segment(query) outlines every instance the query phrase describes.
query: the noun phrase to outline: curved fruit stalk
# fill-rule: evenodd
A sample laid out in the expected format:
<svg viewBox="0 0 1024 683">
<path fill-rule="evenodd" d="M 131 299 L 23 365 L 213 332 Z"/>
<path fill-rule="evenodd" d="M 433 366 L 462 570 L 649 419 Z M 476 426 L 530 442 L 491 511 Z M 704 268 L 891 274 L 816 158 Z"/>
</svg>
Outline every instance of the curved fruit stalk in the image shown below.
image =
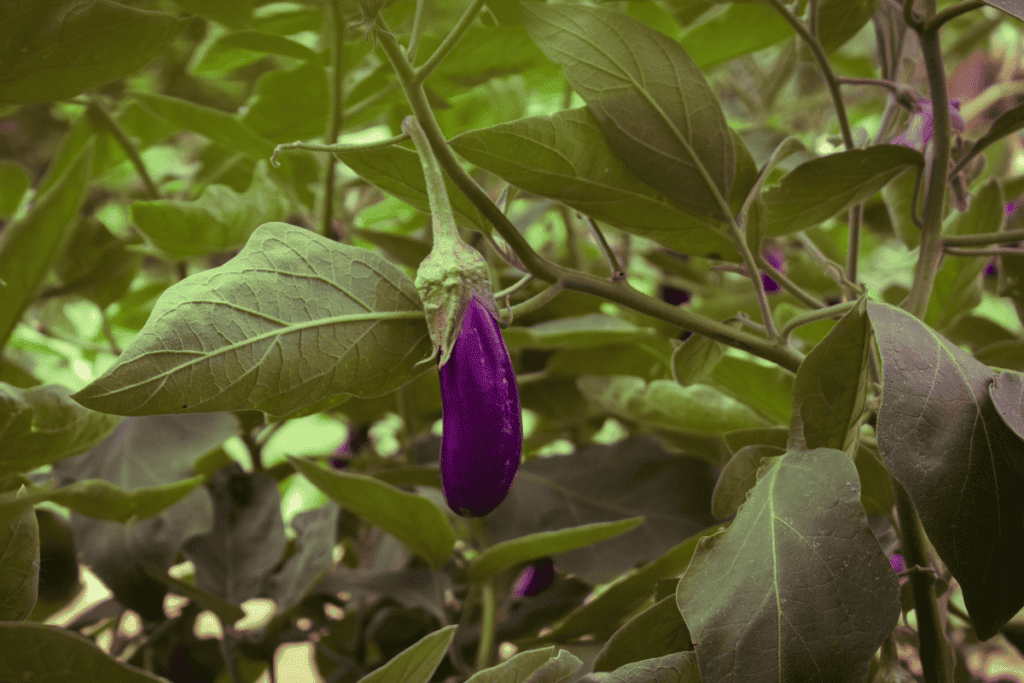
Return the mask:
<svg viewBox="0 0 1024 683">
<path fill-rule="evenodd" d="M 470 301 L 448 361 L 439 368 L 443 414 L 440 463 L 442 486 L 447 503 L 456 514 L 468 517 L 479 517 L 490 513 L 505 499 L 520 465 L 523 439 L 521 411 L 514 371 L 496 320 L 475 295 Z"/>
</svg>

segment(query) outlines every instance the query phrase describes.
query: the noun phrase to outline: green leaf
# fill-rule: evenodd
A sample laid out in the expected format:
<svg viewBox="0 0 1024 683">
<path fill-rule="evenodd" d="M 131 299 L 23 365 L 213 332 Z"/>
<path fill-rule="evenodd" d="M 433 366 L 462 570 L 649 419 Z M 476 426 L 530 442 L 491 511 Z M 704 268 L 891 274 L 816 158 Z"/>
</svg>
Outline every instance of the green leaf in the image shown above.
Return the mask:
<svg viewBox="0 0 1024 683">
<path fill-rule="evenodd" d="M 322 136 L 326 127 L 329 111 L 329 95 L 326 71 L 319 62 L 304 64 L 292 70 L 276 69 L 263 74 L 258 81 L 256 99 L 249 107 L 243 121 L 264 138 L 281 142 Z"/>
<path fill-rule="evenodd" d="M 818 13 L 819 40 L 827 52 L 833 52 L 844 44 L 860 31 L 863 26 L 872 18 L 877 8 L 879 0 L 825 0 L 819 5 Z"/>
<path fill-rule="evenodd" d="M 583 665 L 582 660 L 566 650 L 560 650 L 556 656 L 543 664 L 526 679 L 525 683 L 567 683 L 574 678 Z"/>
<path fill-rule="evenodd" d="M 577 608 L 554 626 L 552 631 L 541 639 L 563 642 L 593 633 L 598 638 L 610 635 L 618 623 L 654 594 L 656 582 L 661 579 L 679 575 L 689 564 L 700 539 L 719 532 L 726 527 L 718 525 L 704 530 L 690 537 L 639 569 L 618 578 L 604 591 L 588 602 Z"/>
<path fill-rule="evenodd" d="M 338 152 L 337 157 L 357 174 L 384 191 L 398 198 L 424 213 L 429 213 L 429 204 L 421 161 L 416 152 L 394 145 L 375 149 Z M 490 224 L 446 175 L 445 184 L 457 224 L 490 234 Z"/>
<path fill-rule="evenodd" d="M 1021 496 L 1022 482 L 1011 463 L 1019 457 L 1022 441 L 1004 424 L 987 390 L 996 373 L 903 310 L 887 304 L 868 303 L 868 312 L 882 358 L 883 388 L 876 429 L 880 454 L 887 469 L 909 492 L 929 539 L 963 590 L 965 604 L 979 639 L 991 638 L 1024 604 L 1024 585 L 1019 580 L 1019 567 L 1024 565 L 1024 527 L 1014 521 L 1024 517 L 1024 500 Z"/>
<path fill-rule="evenodd" d="M 218 39 L 215 45 L 239 48 L 300 59 L 309 62 L 319 62 L 321 57 L 313 50 L 299 42 L 276 34 L 261 31 L 249 30 L 242 30 L 230 33 Z M 204 6 L 210 4 L 197 0 L 193 0 L 197 3 L 201 2 Z"/>
<path fill-rule="evenodd" d="M 862 149 L 840 152 L 805 162 L 783 177 L 778 184 L 765 192 L 764 196 L 769 208 L 768 236 L 778 237 L 820 224 L 838 213 L 866 200 L 900 174 L 923 163 L 923 156 L 915 150 L 900 145 L 879 145 Z"/>
<path fill-rule="evenodd" d="M 881 195 L 893 226 L 894 232 L 909 249 L 917 248 L 920 243 L 920 235 L 921 231 L 914 221 L 912 213 L 915 190 L 920 179 L 921 171 L 901 174 L 881 189 Z M 924 193 L 922 188 L 917 197 L 918 205 L 916 215 L 920 217 L 922 212 L 921 207 Z"/>
<path fill-rule="evenodd" d="M 162 13 L 137 9 L 108 0 L 97 0 L 84 4 L 68 0 L 37 2 L 33 0 L 16 0 L 5 5 L 3 35 L 0 39 L 0 61 L 4 65 L 0 80 L 0 101 L 22 103 L 38 102 L 70 98 L 94 87 L 133 73 L 164 51 L 172 38 L 187 22 Z"/>
<path fill-rule="evenodd" d="M 110 413 L 136 415 L 257 409 L 279 417 L 344 394 L 368 397 L 389 393 L 425 370 L 412 367 L 431 352 L 418 294 L 407 277 L 374 252 L 339 244 L 304 229 L 272 222 L 257 228 L 243 250 L 226 264 L 191 276 L 164 290 L 144 328 L 108 371 L 73 397 L 81 404 Z"/>
<path fill-rule="evenodd" d="M 693 649 L 689 632 L 680 612 L 673 592 L 631 619 L 612 635 L 598 654 L 592 669 L 597 672 L 613 671 L 627 664 Z"/>
<path fill-rule="evenodd" d="M 926 324 L 942 332 L 946 332 L 976 307 L 982 301 L 982 275 L 990 257 L 986 256 L 976 257 L 957 255 L 945 255 L 935 279 L 930 299 L 923 319 Z M 1006 217 L 1005 207 L 1006 203 L 999 181 L 991 177 L 974 195 L 966 212 L 955 213 L 943 230 L 943 235 L 967 235 L 1002 231 L 1005 227 Z"/>
<path fill-rule="evenodd" d="M 695 217 L 679 209 L 642 181 L 615 155 L 590 110 L 584 108 L 560 111 L 551 116 L 529 117 L 487 128 L 465 132 L 451 139 L 451 146 L 460 155 L 476 165 L 493 173 L 522 190 L 560 201 L 584 214 L 633 234 L 646 237 L 679 252 L 697 255 L 716 253 L 732 261 L 739 258 L 730 239 L 724 237 L 724 227 L 721 223 Z"/>
<path fill-rule="evenodd" d="M 784 40 L 794 34 L 792 27 L 775 9 L 767 5 L 744 4 L 731 6 L 723 13 L 708 21 L 704 22 L 685 33 L 680 42 L 698 67 L 706 68 L 751 53 Z"/>
<path fill-rule="evenodd" d="M 457 626 L 450 625 L 421 638 L 418 642 L 402 651 L 383 666 L 359 679 L 358 683 L 428 683 L 452 641 Z"/>
<path fill-rule="evenodd" d="M 151 577 L 164 584 L 174 593 L 188 598 L 194 601 L 205 609 L 214 613 L 223 625 L 232 625 L 245 616 L 245 611 L 238 606 L 200 589 L 193 584 L 171 576 L 166 572 L 153 565 L 144 565 L 144 569 Z"/>
<path fill-rule="evenodd" d="M 571 86 L 586 101 L 613 150 L 632 172 L 681 208 L 695 215 L 726 220 L 729 207 L 722 205 L 730 196 L 735 170 L 733 142 L 718 99 L 684 49 L 676 41 L 619 12 L 591 7 L 526 3 L 521 5 L 524 25 L 546 56 L 562 67 Z"/>
<path fill-rule="evenodd" d="M 237 28 L 248 23 L 252 12 L 253 0 L 217 0 L 217 2 L 208 2 L 204 0 L 173 0 L 176 4 L 186 11 L 201 15 L 208 18 L 213 19 L 233 28 Z"/>
<path fill-rule="evenodd" d="M 508 660 L 498 665 L 479 671 L 471 676 L 465 683 L 503 683 L 507 681 L 526 681 L 529 676 L 553 657 L 556 649 L 554 645 L 546 648 L 529 650 L 518 653 Z"/>
<path fill-rule="evenodd" d="M 244 473 L 236 463 L 214 473 L 208 486 L 214 505 L 214 523 L 209 532 L 191 538 L 180 548 L 181 555 L 195 565 L 196 587 L 236 605 L 261 594 L 265 581 L 281 560 L 286 544 L 284 525 L 281 513 L 281 499 L 276 480 L 264 473 Z"/>
<path fill-rule="evenodd" d="M 819 448 L 834 448 L 853 456 L 861 418 L 865 406 L 869 364 L 870 326 L 866 312 L 866 298 L 862 298 L 832 329 L 828 334 L 805 358 L 797 372 L 793 389 L 793 408 L 788 450 L 801 450 Z"/>
<path fill-rule="evenodd" d="M 603 683 L 701 683 L 700 673 L 697 660 L 693 652 L 682 652 L 628 664 L 614 671 L 608 677 L 601 679 Z"/>
<path fill-rule="evenodd" d="M 613 522 L 597 523 L 532 534 L 493 545 L 487 548 L 470 563 L 468 571 L 469 578 L 475 582 L 480 582 L 503 570 L 529 560 L 560 553 L 592 545 L 627 532 L 639 526 L 644 520 L 643 516 Z"/>
<path fill-rule="evenodd" d="M 9 160 L 0 160 L 0 219 L 9 219 L 17 209 L 24 194 L 30 188 L 30 179 L 24 167 L 19 163 Z"/>
<path fill-rule="evenodd" d="M 564 317 L 544 322 L 528 327 L 510 327 L 503 331 L 503 338 L 509 348 L 559 349 L 565 348 L 574 350 L 653 338 L 653 330 L 649 328 L 642 328 L 620 318 L 597 313 L 584 314 L 586 315 Z"/>
<path fill-rule="evenodd" d="M 32 209 L 19 220 L 6 225 L 0 235 L 0 281 L 5 282 L 0 300 L 0 350 L 4 345 L 48 270 L 57 258 L 70 226 L 74 224 L 85 195 L 92 168 L 93 151 L 89 146 L 57 184 L 35 199 Z"/>
<path fill-rule="evenodd" d="M 962 157 L 950 173 L 951 176 L 960 170 L 976 156 L 993 143 L 1024 128 L 1024 104 L 1020 104 L 1001 114 L 992 124 L 987 132 L 973 144 L 966 154 Z M 1010 12 L 1004 7 L 999 7 L 1004 0 L 997 2 L 988 3 Z M 1017 13 L 1024 14 L 1018 7 Z"/>
<path fill-rule="evenodd" d="M 744 405 L 710 386 L 699 384 L 684 387 L 670 380 L 655 380 L 649 383 L 637 377 L 623 376 L 582 376 L 577 381 L 577 386 L 589 402 L 598 409 L 621 417 L 672 431 L 692 434 L 714 436 L 737 429 L 767 426 L 767 422 Z"/>
<path fill-rule="evenodd" d="M 4 645 L 4 657 L 0 658 L 0 678 L 16 681 L 47 681 L 70 680 L 82 683 L 165 683 L 165 679 L 133 666 L 119 662 L 104 652 L 92 641 L 65 628 L 46 624 L 0 622 L 0 640 Z M 30 677 L 26 680 L 26 671 Z"/>
<path fill-rule="evenodd" d="M 333 550 L 336 544 L 337 523 L 340 510 L 332 501 L 318 508 L 301 513 L 290 522 L 297 534 L 297 547 L 295 553 L 287 559 L 281 568 L 271 576 L 267 590 L 268 597 L 273 599 L 279 613 L 286 613 L 294 607 L 308 594 L 310 590 L 334 564 Z"/>
<path fill-rule="evenodd" d="M 288 205 L 268 175 L 268 162 L 262 159 L 257 165 L 251 184 L 245 193 L 239 193 L 227 186 L 218 184 L 206 186 L 198 199 L 193 201 L 171 200 L 136 201 L 131 204 L 132 216 L 136 226 L 160 248 L 176 259 L 192 256 L 203 256 L 241 248 L 259 225 L 283 219 Z"/>
<path fill-rule="evenodd" d="M 244 154 L 255 160 L 268 159 L 274 151 L 274 145 L 259 135 L 247 125 L 231 114 L 182 99 L 155 93 L 134 93 L 133 96 L 158 116 L 182 129 L 194 131 L 232 151 Z"/>
<path fill-rule="evenodd" d="M 764 444 L 751 444 L 743 447 L 736 451 L 723 468 L 712 494 L 712 512 L 718 519 L 726 519 L 737 512 L 756 483 L 758 470 L 765 459 L 782 455 L 786 449 Z"/>
<path fill-rule="evenodd" d="M 203 481 L 203 477 L 197 476 L 170 483 L 136 489 L 129 492 L 104 480 L 98 479 L 83 480 L 55 490 L 48 495 L 48 499 L 75 511 L 93 518 L 123 522 L 133 519 L 143 519 L 152 517 L 185 497 Z"/>
<path fill-rule="evenodd" d="M 37 600 L 40 564 L 40 544 L 39 527 L 35 513 L 31 505 L 17 517 L 0 522 L 0 574 L 0 621 L 22 621 L 30 615 Z"/>
<path fill-rule="evenodd" d="M 684 341 L 672 340 L 674 348 L 671 360 L 671 369 L 674 380 L 684 387 L 705 381 L 724 355 L 726 350 L 725 345 L 708 337 L 701 335 L 693 334 Z M 738 322 L 734 327 L 740 327 Z"/>
<path fill-rule="evenodd" d="M 996 8 L 1021 20 L 1024 21 L 1024 8 L 1012 0 L 983 0 L 989 5 Z"/>
<path fill-rule="evenodd" d="M 749 408 L 774 424 L 788 425 L 790 421 L 794 378 L 792 374 L 776 366 L 766 366 L 752 360 L 726 355 L 717 364 L 711 374 L 709 383 Z"/>
<path fill-rule="evenodd" d="M 121 422 L 120 418 L 85 409 L 69 398 L 70 391 L 65 387 L 54 385 L 44 385 L 22 390 L 0 382 L 0 474 L 28 471 L 86 451 L 98 443 Z"/>
<path fill-rule="evenodd" d="M 778 680 L 862 683 L 867 678 L 870 660 L 896 624 L 900 613 L 897 578 L 870 529 L 859 501 L 859 481 L 852 459 L 833 448 L 789 452 L 762 468 L 758 481 L 728 530 L 702 540 L 677 589 L 678 604 L 695 642 L 702 681 Z"/>
<path fill-rule="evenodd" d="M 434 566 L 439 567 L 450 558 L 455 541 L 454 531 L 441 510 L 424 496 L 406 492 L 369 476 L 352 473 L 332 471 L 309 462 L 290 457 L 289 461 L 295 469 L 333 500 L 394 536 L 413 552 L 420 555 Z"/>
<path fill-rule="evenodd" d="M 669 375 L 669 361 L 671 357 L 672 347 L 667 340 L 659 338 L 652 338 L 639 341 L 613 344 L 584 349 L 572 348 L 556 351 L 548 360 L 544 371 L 550 375 L 562 375 L 577 376 L 593 374 L 610 375 L 632 375 L 641 377 L 647 380 L 664 379 Z"/>
</svg>

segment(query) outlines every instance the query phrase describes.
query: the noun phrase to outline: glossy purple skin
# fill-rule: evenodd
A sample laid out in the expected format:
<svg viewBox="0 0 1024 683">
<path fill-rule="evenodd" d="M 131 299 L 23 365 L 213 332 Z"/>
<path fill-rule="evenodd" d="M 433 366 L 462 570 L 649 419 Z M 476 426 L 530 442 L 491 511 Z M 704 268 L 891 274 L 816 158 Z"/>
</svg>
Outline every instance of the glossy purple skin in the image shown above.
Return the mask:
<svg viewBox="0 0 1024 683">
<path fill-rule="evenodd" d="M 447 503 L 454 513 L 467 517 L 481 517 L 491 512 L 505 499 L 520 465 L 523 441 L 521 408 L 512 364 L 496 321 L 475 296 L 471 301 L 450 358 L 439 370 L 443 415 L 440 463 L 442 486 Z"/>
</svg>

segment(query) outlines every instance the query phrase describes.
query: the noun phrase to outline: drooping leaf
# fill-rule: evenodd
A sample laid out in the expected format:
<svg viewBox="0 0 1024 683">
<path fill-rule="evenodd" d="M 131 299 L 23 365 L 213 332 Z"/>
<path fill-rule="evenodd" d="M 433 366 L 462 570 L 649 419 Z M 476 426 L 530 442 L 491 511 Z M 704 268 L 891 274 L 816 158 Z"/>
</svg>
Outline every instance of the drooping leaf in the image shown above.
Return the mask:
<svg viewBox="0 0 1024 683">
<path fill-rule="evenodd" d="M 3 35 L 0 39 L 0 61 L 4 66 L 0 79 L 0 101 L 21 103 L 38 102 L 70 98 L 94 87 L 133 73 L 165 50 L 171 39 L 187 22 L 163 13 L 139 9 L 109 0 L 95 0 L 84 4 L 68 0 L 41 2 L 33 0 L 15 0 L 5 6 Z"/>
<path fill-rule="evenodd" d="M 819 5 L 818 14 L 819 39 L 826 51 L 833 52 L 844 44 L 860 31 L 863 26 L 873 17 L 878 5 L 878 0 L 825 0 Z"/>
<path fill-rule="evenodd" d="M 4 657 L 0 658 L 0 677 L 13 681 L 20 680 L 74 680 L 83 683 L 163 683 L 165 679 L 112 658 L 88 638 L 64 628 L 47 624 L 0 622 L 0 640 L 4 645 Z M 26 672 L 30 672 L 31 678 L 25 679 Z"/>
<path fill-rule="evenodd" d="M 753 680 L 793 680 L 838 683 L 862 683 L 868 675 L 869 661 L 899 618 L 898 581 L 867 523 L 865 512 L 859 501 L 859 482 L 853 462 L 846 454 L 832 449 L 787 452 L 764 467 L 755 486 L 730 527 L 719 534 L 703 539 L 677 588 L 678 604 L 695 643 L 702 681 L 725 683 Z"/>
<path fill-rule="evenodd" d="M 439 508 L 422 495 L 406 492 L 369 476 L 352 473 L 331 471 L 309 462 L 289 457 L 289 462 L 304 476 L 328 496 L 344 507 L 361 516 L 403 542 L 410 550 L 422 556 L 435 566 L 440 566 L 449 559 L 455 542 L 454 530 Z"/>
<path fill-rule="evenodd" d="M 39 582 L 40 558 L 40 544 L 39 527 L 34 510 L 30 506 L 17 517 L 0 522 L 0 606 L 0 621 L 21 621 L 30 615 L 37 599 Z"/>
<path fill-rule="evenodd" d="M 194 131 L 234 152 L 240 152 L 255 160 L 268 159 L 273 152 L 274 145 L 259 135 L 239 119 L 229 113 L 194 103 L 187 100 L 156 93 L 135 93 L 134 97 L 155 114 L 182 129 Z"/>
<path fill-rule="evenodd" d="M 615 522 L 597 523 L 545 532 L 540 532 L 492 545 L 479 554 L 469 565 L 468 574 L 471 580 L 479 582 L 503 570 L 529 560 L 561 553 L 595 544 L 631 530 L 643 523 L 642 516 Z"/>
<path fill-rule="evenodd" d="M 792 26 L 770 5 L 743 4 L 730 6 L 725 12 L 692 28 L 683 35 L 680 42 L 698 67 L 706 68 L 751 53 L 782 41 L 794 34 Z"/>
<path fill-rule="evenodd" d="M 886 304 L 868 303 L 868 311 L 882 357 L 883 389 L 877 424 L 879 450 L 886 468 L 909 492 L 929 539 L 963 590 L 965 604 L 979 638 L 988 639 L 1024 605 L 1024 587 L 1018 579 L 1020 566 L 1024 566 L 1024 529 L 1018 521 L 1024 516 L 1023 481 L 1011 463 L 1020 455 L 1021 441 L 1000 417 L 987 389 L 996 373 L 901 309 Z"/>
<path fill-rule="evenodd" d="M 599 653 L 593 665 L 594 672 L 613 671 L 627 664 L 690 650 L 694 647 L 689 632 L 680 612 L 673 592 L 631 619 L 612 635 Z"/>
<path fill-rule="evenodd" d="M 563 202 L 584 214 L 630 233 L 646 237 L 676 251 L 697 255 L 716 253 L 727 259 L 739 259 L 734 246 L 725 236 L 722 224 L 685 213 L 641 180 L 614 154 L 591 111 L 585 108 L 560 111 L 552 115 L 525 118 L 484 129 L 468 131 L 452 138 L 451 145 L 461 156 L 523 190 Z"/>
<path fill-rule="evenodd" d="M 319 56 L 315 51 L 299 42 L 280 35 L 262 31 L 248 30 L 241 30 L 226 34 L 217 40 L 216 45 L 242 48 L 270 54 L 276 54 L 312 62 L 319 61 Z"/>
<path fill-rule="evenodd" d="M 69 398 L 69 389 L 55 385 L 44 385 L 22 390 L 0 382 L 0 473 L 23 472 L 84 452 L 95 445 L 117 426 L 121 418 L 84 409 Z"/>
<path fill-rule="evenodd" d="M 454 636 L 457 626 L 451 624 L 429 634 L 401 652 L 380 668 L 359 679 L 358 683 L 428 683 L 448 648 Z"/>
<path fill-rule="evenodd" d="M 196 586 L 204 591 L 237 605 L 259 594 L 265 581 L 282 557 L 286 542 L 277 481 L 263 473 L 246 473 L 235 465 L 217 471 L 208 485 L 214 504 L 214 526 L 208 533 L 191 538 L 181 548 L 182 555 L 196 566 Z"/>
<path fill-rule="evenodd" d="M 603 592 L 574 610 L 559 622 L 553 625 L 553 630 L 541 639 L 563 642 L 591 633 L 598 638 L 610 636 L 615 626 L 653 595 L 658 580 L 679 575 L 689 563 L 700 539 L 718 532 L 726 527 L 717 525 L 708 528 L 690 537 L 639 569 L 620 577 Z"/>
<path fill-rule="evenodd" d="M 793 408 L 789 446 L 790 450 L 830 448 L 846 452 L 852 456 L 866 399 L 870 327 L 866 312 L 866 298 L 862 298 L 856 307 L 847 313 L 805 358 L 797 372 L 793 390 Z"/>
<path fill-rule="evenodd" d="M 562 67 L 571 86 L 585 100 L 613 150 L 635 175 L 692 215 L 725 220 L 730 210 L 714 197 L 728 203 L 735 172 L 733 141 L 718 99 L 684 49 L 675 40 L 620 12 L 584 6 L 563 6 L 528 3 L 521 6 L 524 26 L 547 57 Z"/>
<path fill-rule="evenodd" d="M 334 563 L 333 553 L 339 508 L 335 503 L 329 502 L 319 508 L 301 513 L 294 518 L 291 523 L 298 535 L 296 552 L 270 578 L 268 593 L 275 603 L 279 612 L 287 612 L 301 601 L 311 588 Z"/>
<path fill-rule="evenodd" d="M 31 210 L 18 220 L 6 225 L 0 235 L 0 281 L 5 283 L 0 300 L 0 350 L 3 347 L 46 273 L 58 256 L 70 226 L 75 224 L 75 218 L 84 199 L 92 168 L 93 148 L 86 147 L 79 159 L 56 184 L 36 199 Z"/>
<path fill-rule="evenodd" d="M 111 369 L 73 397 L 84 405 L 118 414 L 137 415 L 255 409 L 274 415 L 286 415 L 339 395 L 373 396 L 388 393 L 426 369 L 412 367 L 430 352 L 430 346 L 419 298 L 409 278 L 371 251 L 342 245 L 295 226 L 273 223 L 259 227 L 239 254 L 224 265 L 190 276 L 164 291 L 145 326 Z"/>
<path fill-rule="evenodd" d="M 777 185 L 767 190 L 764 195 L 769 209 L 768 236 L 778 237 L 820 224 L 838 213 L 866 200 L 900 174 L 924 163 L 922 155 L 914 149 L 898 145 L 878 145 L 872 147 L 841 152 L 811 160 L 802 164 L 782 178 Z"/>
</svg>

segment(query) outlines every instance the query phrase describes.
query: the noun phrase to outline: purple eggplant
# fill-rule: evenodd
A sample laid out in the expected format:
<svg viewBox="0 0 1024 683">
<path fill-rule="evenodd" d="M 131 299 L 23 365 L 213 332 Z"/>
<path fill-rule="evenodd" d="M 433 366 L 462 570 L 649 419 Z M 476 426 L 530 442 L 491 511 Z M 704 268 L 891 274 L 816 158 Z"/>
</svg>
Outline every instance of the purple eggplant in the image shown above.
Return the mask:
<svg viewBox="0 0 1024 683">
<path fill-rule="evenodd" d="M 449 359 L 439 369 L 443 416 L 440 463 L 442 487 L 448 505 L 457 514 L 467 517 L 481 517 L 491 512 L 505 499 L 520 465 L 523 441 L 522 416 L 514 371 L 496 320 L 477 297 L 472 296 Z"/>
</svg>

